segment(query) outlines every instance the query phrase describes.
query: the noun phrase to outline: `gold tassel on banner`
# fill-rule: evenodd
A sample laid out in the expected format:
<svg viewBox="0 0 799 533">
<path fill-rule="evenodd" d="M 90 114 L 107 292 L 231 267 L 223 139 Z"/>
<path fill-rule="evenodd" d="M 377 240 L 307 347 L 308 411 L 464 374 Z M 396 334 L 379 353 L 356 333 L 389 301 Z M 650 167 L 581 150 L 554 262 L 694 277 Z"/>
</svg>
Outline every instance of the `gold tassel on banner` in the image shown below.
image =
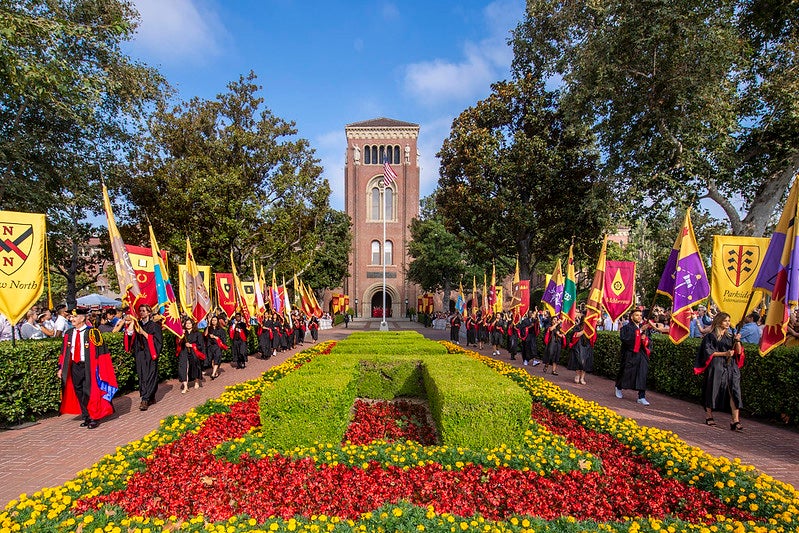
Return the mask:
<svg viewBox="0 0 799 533">
<path fill-rule="evenodd" d="M 48 309 L 53 310 L 55 309 L 52 298 L 51 281 L 50 277 L 49 264 L 49 253 L 46 232 L 44 237 L 45 251 L 45 259 L 44 268 L 47 275 L 48 301 Z"/>
</svg>

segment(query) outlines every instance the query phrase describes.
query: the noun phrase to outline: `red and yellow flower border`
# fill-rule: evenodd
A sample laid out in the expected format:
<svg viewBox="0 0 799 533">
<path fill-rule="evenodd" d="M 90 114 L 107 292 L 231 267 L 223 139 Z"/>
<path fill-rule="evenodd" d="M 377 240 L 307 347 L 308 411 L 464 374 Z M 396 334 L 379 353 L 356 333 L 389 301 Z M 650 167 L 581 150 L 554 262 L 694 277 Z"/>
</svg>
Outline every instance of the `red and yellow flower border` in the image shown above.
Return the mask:
<svg viewBox="0 0 799 533">
<path fill-rule="evenodd" d="M 359 520 L 346 520 L 335 516 L 317 515 L 300 519 L 270 519 L 260 524 L 248 517 L 232 516 L 227 521 L 210 523 L 200 515 L 184 521 L 175 517 L 155 518 L 130 516 L 118 520 L 118 512 L 101 508 L 81 514 L 72 513 L 76 501 L 120 489 L 131 475 L 139 470 L 139 459 L 150 456 L 160 446 L 173 442 L 187 432 L 196 432 L 208 417 L 259 394 L 262 389 L 319 354 L 331 351 L 332 343 L 324 343 L 303 352 L 265 373 L 262 378 L 228 388 L 222 396 L 181 416 L 169 417 L 162 422 L 161 428 L 107 456 L 91 468 L 80 472 L 75 479 L 59 487 L 44 489 L 10 502 L 0 517 L 0 531 L 61 531 L 104 532 L 207 531 L 231 533 L 242 531 L 479 531 L 618 531 L 629 532 L 696 531 L 703 533 L 723 531 L 784 532 L 796 530 L 799 499 L 792 487 L 762 474 L 736 460 L 714 457 L 683 442 L 670 432 L 640 426 L 594 403 L 585 401 L 543 380 L 511 366 L 444 342 L 449 351 L 466 353 L 514 380 L 531 393 L 533 398 L 553 411 L 567 415 L 587 428 L 610 435 L 656 465 L 662 474 L 716 494 L 723 501 L 747 511 L 762 520 L 742 522 L 719 516 L 709 516 L 703 524 L 690 524 L 672 519 L 660 520 L 640 518 L 617 523 L 592 523 L 567 517 L 549 521 L 516 515 L 504 521 L 491 521 L 479 516 L 463 517 L 405 503 L 389 504 L 362 515 Z"/>
</svg>

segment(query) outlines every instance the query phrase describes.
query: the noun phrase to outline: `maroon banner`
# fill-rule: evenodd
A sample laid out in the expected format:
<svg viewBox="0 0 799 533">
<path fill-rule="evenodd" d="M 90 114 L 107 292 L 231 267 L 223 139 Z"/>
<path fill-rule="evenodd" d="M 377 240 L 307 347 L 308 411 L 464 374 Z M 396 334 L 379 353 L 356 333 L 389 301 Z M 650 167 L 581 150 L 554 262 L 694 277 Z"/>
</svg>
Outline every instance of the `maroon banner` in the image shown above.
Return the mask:
<svg viewBox="0 0 799 533">
<path fill-rule="evenodd" d="M 234 315 L 237 306 L 236 303 L 236 296 L 234 288 L 233 273 L 214 273 L 217 298 L 219 307 L 230 317 Z"/>
<path fill-rule="evenodd" d="M 611 321 L 615 322 L 634 305 L 635 293 L 635 270 L 636 266 L 635 262 L 621 261 L 607 261 L 606 266 L 604 282 L 604 293 L 602 301 L 603 306 L 610 317 Z"/>
<path fill-rule="evenodd" d="M 155 281 L 151 248 L 132 245 L 124 245 L 130 258 L 132 267 L 135 271 L 140 290 L 140 295 L 136 303 L 135 307 L 145 304 L 155 308 L 158 303 L 158 298 Z"/>
<path fill-rule="evenodd" d="M 529 311 L 530 295 L 530 280 L 519 280 L 518 285 L 513 287 L 514 296 L 518 296 L 520 302 L 518 305 L 518 315 L 523 316 Z"/>
</svg>

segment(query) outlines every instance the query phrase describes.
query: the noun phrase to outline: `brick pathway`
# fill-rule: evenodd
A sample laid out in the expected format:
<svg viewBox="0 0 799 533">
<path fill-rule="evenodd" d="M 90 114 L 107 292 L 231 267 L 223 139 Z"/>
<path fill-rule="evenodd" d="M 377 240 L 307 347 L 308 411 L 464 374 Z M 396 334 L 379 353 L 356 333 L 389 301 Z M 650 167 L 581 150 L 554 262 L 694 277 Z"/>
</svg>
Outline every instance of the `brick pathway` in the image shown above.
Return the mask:
<svg viewBox="0 0 799 533">
<path fill-rule="evenodd" d="M 284 361 L 297 351 L 283 353 L 266 361 L 251 358 L 246 369 L 238 370 L 224 364 L 220 378 L 213 381 L 206 380 L 203 387 L 180 395 L 178 382 L 171 380 L 160 385 L 156 404 L 145 412 L 138 411 L 138 394 L 134 393 L 115 399 L 116 413 L 92 431 L 79 427 L 80 417 L 65 416 L 48 418 L 26 428 L 0 432 L 0 502 L 3 506 L 23 493 L 31 494 L 43 487 L 61 485 L 108 454 L 158 428 L 160 420 L 172 414 L 182 414 L 212 398 L 218 397 L 226 386 L 258 377 L 265 370 Z M 799 486 L 799 432 L 750 420 L 744 420 L 746 429 L 743 435 L 729 431 L 725 416 L 718 416 L 719 427 L 711 428 L 704 425 L 703 410 L 697 405 L 676 400 L 651 392 L 646 395 L 652 404 L 649 408 L 638 405 L 632 392 L 627 391 L 623 400 L 614 398 L 612 381 L 589 375 L 587 385 L 573 384 L 573 373 L 563 369 L 558 377 L 547 374 L 545 378 L 582 397 L 608 407 L 643 424 L 674 431 L 680 438 L 715 455 L 737 457 L 778 479 Z M 350 323 L 349 330 L 341 326 L 320 332 L 320 341 L 343 338 L 353 331 L 379 329 L 379 321 L 359 320 Z M 441 330 L 426 329 L 406 320 L 388 320 L 390 330 L 416 329 L 433 340 L 449 339 L 449 333 Z M 540 367 L 527 367 L 532 374 L 541 376 Z M 498 359 L 510 362 L 506 353 Z M 488 356 L 490 348 L 481 352 Z"/>
</svg>

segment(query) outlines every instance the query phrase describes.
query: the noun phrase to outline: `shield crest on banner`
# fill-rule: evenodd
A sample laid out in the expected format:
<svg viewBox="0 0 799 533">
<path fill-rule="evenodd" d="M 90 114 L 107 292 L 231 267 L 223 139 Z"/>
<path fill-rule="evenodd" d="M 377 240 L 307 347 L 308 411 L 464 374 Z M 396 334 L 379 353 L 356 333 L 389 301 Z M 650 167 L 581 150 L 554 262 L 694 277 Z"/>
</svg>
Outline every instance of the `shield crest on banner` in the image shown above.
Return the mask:
<svg viewBox="0 0 799 533">
<path fill-rule="evenodd" d="M 27 259 L 31 252 L 34 239 L 33 224 L 27 224 L 4 222 L 0 222 L 0 272 L 8 276 L 13 274 L 20 269 Z"/>
<path fill-rule="evenodd" d="M 722 248 L 722 255 L 724 263 L 724 270 L 729 280 L 735 287 L 739 287 L 756 274 L 758 266 L 760 262 L 760 248 L 756 246 L 746 245 L 725 244 Z"/>
</svg>

